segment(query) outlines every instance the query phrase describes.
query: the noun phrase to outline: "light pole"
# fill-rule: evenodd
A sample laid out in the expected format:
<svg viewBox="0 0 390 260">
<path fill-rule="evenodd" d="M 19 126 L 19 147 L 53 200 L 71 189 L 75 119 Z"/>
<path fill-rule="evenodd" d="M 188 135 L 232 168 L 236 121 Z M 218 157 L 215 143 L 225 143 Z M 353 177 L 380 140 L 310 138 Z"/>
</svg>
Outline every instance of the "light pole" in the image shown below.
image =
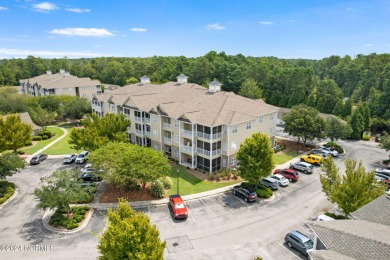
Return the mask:
<svg viewBox="0 0 390 260">
<path fill-rule="evenodd" d="M 177 193 L 179 196 L 179 170 L 175 171 L 177 172 Z"/>
</svg>

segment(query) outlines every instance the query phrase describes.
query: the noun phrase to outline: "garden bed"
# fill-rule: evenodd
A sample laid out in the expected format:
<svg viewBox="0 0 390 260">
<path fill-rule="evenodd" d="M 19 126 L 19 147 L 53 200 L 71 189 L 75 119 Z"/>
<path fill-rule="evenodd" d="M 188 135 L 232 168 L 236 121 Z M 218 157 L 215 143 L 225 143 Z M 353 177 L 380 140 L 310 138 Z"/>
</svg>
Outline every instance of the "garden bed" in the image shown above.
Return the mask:
<svg viewBox="0 0 390 260">
<path fill-rule="evenodd" d="M 69 230 L 74 229 L 80 226 L 83 222 L 90 211 L 90 208 L 86 206 L 75 206 L 71 208 L 71 210 L 70 217 L 68 218 L 66 209 L 57 209 L 54 214 L 50 217 L 50 219 L 48 223 L 49 225 L 55 228 L 63 229 L 67 229 Z"/>
<path fill-rule="evenodd" d="M 15 191 L 15 187 L 14 183 L 9 182 L 5 181 L 0 181 L 0 205 L 7 201 L 14 193 Z"/>
</svg>

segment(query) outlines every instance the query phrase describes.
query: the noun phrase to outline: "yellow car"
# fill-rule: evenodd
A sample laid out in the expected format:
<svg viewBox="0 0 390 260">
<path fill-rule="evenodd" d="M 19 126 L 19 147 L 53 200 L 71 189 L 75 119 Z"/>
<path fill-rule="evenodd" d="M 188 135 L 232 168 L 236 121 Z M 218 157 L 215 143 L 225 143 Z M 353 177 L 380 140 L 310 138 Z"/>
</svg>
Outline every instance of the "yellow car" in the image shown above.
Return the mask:
<svg viewBox="0 0 390 260">
<path fill-rule="evenodd" d="M 300 160 L 311 164 L 317 165 L 321 165 L 323 162 L 324 158 L 321 156 L 316 155 L 312 154 L 308 155 L 305 155 L 301 156 Z"/>
</svg>

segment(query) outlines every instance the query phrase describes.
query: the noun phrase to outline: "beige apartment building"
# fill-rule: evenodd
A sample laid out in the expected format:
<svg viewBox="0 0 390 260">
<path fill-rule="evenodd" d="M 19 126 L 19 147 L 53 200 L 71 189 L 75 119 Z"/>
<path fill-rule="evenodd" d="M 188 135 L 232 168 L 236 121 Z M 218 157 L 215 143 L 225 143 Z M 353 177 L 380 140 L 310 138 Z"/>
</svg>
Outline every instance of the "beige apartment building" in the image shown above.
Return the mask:
<svg viewBox="0 0 390 260">
<path fill-rule="evenodd" d="M 20 84 L 21 92 L 33 96 L 60 95 L 65 95 L 82 97 L 86 98 L 90 100 L 97 94 L 102 93 L 100 80 L 92 80 L 89 78 L 79 78 L 70 74 L 64 70 L 59 70 L 60 72 L 53 75 L 51 71 L 47 71 L 46 74 L 31 78 L 27 79 L 20 80 Z"/>
<path fill-rule="evenodd" d="M 277 108 L 267 104 L 261 100 L 253 100 L 239 96 L 231 92 L 221 91 L 221 83 L 214 81 L 209 83 L 208 89 L 193 83 L 188 83 L 186 75 L 177 76 L 177 82 L 169 82 L 161 85 L 151 84 L 149 78 L 144 75 L 141 79 L 141 83 L 128 85 L 104 94 L 96 95 L 92 101 L 93 112 L 100 116 L 110 113 L 122 113 L 132 122 L 127 131 L 128 137 L 131 143 L 151 147 L 156 150 L 161 150 L 174 159 L 178 160 L 180 164 L 193 169 L 197 169 L 207 172 L 214 172 L 221 169 L 235 166 L 237 162 L 235 155 L 244 139 L 256 132 L 261 132 L 268 135 L 273 146 L 274 143 L 277 112 Z"/>
</svg>

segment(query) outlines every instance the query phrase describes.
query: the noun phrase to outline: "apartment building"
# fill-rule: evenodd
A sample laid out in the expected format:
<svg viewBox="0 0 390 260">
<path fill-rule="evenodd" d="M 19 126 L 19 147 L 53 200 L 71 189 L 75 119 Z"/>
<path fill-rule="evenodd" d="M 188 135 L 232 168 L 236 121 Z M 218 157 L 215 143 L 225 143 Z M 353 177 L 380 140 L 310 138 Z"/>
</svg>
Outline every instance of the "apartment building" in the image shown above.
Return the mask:
<svg viewBox="0 0 390 260">
<path fill-rule="evenodd" d="M 94 95 L 102 93 L 100 80 L 92 80 L 89 78 L 79 78 L 70 74 L 64 70 L 59 70 L 60 72 L 53 75 L 51 71 L 47 71 L 46 74 L 31 78 L 27 79 L 20 80 L 20 86 L 21 92 L 33 96 L 60 95 L 66 95 L 84 97 L 91 101 Z"/>
<path fill-rule="evenodd" d="M 177 82 L 169 82 L 161 85 L 151 84 L 149 78 L 144 75 L 141 79 L 141 83 L 128 85 L 104 94 L 96 95 L 92 101 L 93 112 L 100 116 L 110 113 L 122 113 L 132 122 L 127 131 L 128 137 L 131 143 L 151 147 L 157 150 L 161 150 L 174 159 L 178 160 L 180 164 L 193 169 L 197 169 L 207 172 L 213 172 L 221 169 L 235 166 L 237 162 L 235 155 L 243 141 L 255 132 L 261 132 L 268 135 L 274 145 L 277 108 L 267 104 L 261 100 L 253 100 L 239 96 L 231 92 L 221 91 L 221 83 L 214 81 L 209 83 L 208 89 L 193 83 L 188 83 L 188 77 L 182 74 L 177 77 Z"/>
</svg>

